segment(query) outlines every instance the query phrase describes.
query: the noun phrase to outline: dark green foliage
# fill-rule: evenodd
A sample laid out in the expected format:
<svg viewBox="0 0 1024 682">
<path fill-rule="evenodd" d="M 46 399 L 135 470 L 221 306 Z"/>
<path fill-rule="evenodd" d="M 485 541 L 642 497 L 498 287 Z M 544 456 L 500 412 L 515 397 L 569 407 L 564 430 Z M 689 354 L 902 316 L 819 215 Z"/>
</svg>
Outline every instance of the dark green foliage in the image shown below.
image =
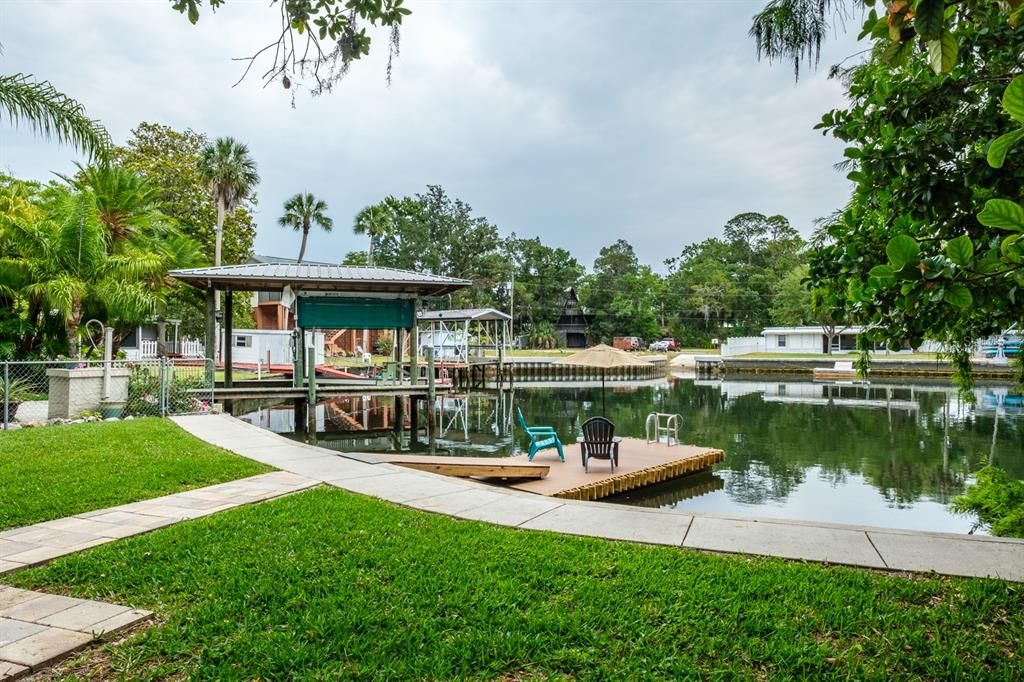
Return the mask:
<svg viewBox="0 0 1024 682">
<path fill-rule="evenodd" d="M 581 303 L 594 318 L 590 331 L 591 339 L 596 342 L 611 343 L 614 336 L 638 336 L 648 340 L 662 336 L 663 315 L 659 315 L 662 280 L 649 266 L 640 264 L 632 246 L 626 240 L 621 239 L 602 249 L 594 264 L 593 273 L 585 279 L 580 291 Z"/>
<path fill-rule="evenodd" d="M 783 216 L 767 216 L 757 213 L 743 213 L 734 217 L 723 228 L 723 239 L 713 238 L 685 247 L 678 257 L 666 260 L 670 272 L 665 280 L 663 297 L 665 316 L 673 333 L 680 338 L 694 338 L 698 345 L 707 345 L 712 337 L 755 335 L 766 325 L 815 323 L 811 293 L 802 282 L 806 273 L 800 266 L 805 242 Z"/>
<path fill-rule="evenodd" d="M 128 679 L 386 679 L 390 680 L 517 679 L 1016 679 L 1024 672 L 1019 646 L 1024 636 L 1024 604 L 1018 587 L 995 581 L 928 578 L 915 580 L 850 569 L 727 556 L 514 530 L 413 511 L 331 489 L 319 489 L 189 522 L 75 555 L 9 577 L 15 585 L 151 608 L 160 615 L 153 627 L 85 658 L 83 672 L 97 663 L 105 676 Z"/>
<path fill-rule="evenodd" d="M 846 154 L 855 190 L 848 208 L 825 228 L 829 241 L 813 252 L 809 271 L 813 285 L 829 292 L 850 321 L 871 326 L 866 340 L 897 347 L 905 343 L 916 347 L 928 338 L 948 344 L 962 387 L 970 387 L 970 356 L 977 341 L 1024 320 L 1024 309 L 1017 297 L 1024 282 L 1024 257 L 1013 233 L 1024 227 L 1024 220 L 1015 220 L 1024 179 L 1024 150 L 1007 147 L 1001 155 L 1002 168 L 994 168 L 985 160 L 988 141 L 1006 132 L 1012 123 L 1002 102 L 1007 83 L 1019 66 L 1024 27 L 1014 27 L 995 3 L 964 3 L 973 7 L 953 31 L 961 49 L 959 59 L 945 74 L 937 75 L 921 56 L 896 67 L 874 59 L 848 73 L 849 108 L 826 113 L 819 127 L 848 144 Z"/>
<path fill-rule="evenodd" d="M 440 186 L 430 185 L 425 193 L 403 198 L 390 197 L 359 212 L 354 227 L 356 233 L 370 235 L 374 265 L 422 271 L 473 280 L 473 286 L 452 296 L 441 305 L 448 307 L 495 307 L 507 311 L 514 302 L 515 331 L 529 329 L 532 325 L 555 322 L 560 312 L 559 304 L 568 289 L 575 287 L 583 273 L 583 267 L 564 249 L 546 246 L 537 239 L 500 236 L 497 227 L 481 216 L 474 215 L 472 207 L 461 200 L 450 198 Z M 347 264 L 365 264 L 369 258 L 356 251 L 345 258 Z M 514 301 L 510 289 L 513 278 L 515 283 Z"/>
<path fill-rule="evenodd" d="M 269 470 L 262 465 L 226 452 L 196 439 L 166 419 L 137 419 L 120 422 L 105 422 L 23 429 L 0 435 L 0 529 L 23 526 L 262 473 Z"/>
<path fill-rule="evenodd" d="M 156 202 L 161 212 L 175 220 L 182 232 L 200 243 L 207 263 L 213 263 L 217 211 L 214 200 L 200 172 L 199 164 L 202 151 L 209 141 L 205 135 L 191 130 L 179 131 L 165 125 L 143 122 L 133 129 L 129 140 L 122 146 L 114 148 L 113 155 L 120 165 L 139 174 L 148 180 L 150 185 L 158 189 Z M 242 203 L 228 212 L 224 222 L 222 263 L 227 264 L 244 263 L 251 254 L 256 228 L 248 204 Z"/>
<path fill-rule="evenodd" d="M 163 416 L 177 414 L 185 414 L 204 411 L 209 408 L 210 395 L 209 384 L 199 370 L 193 375 L 179 376 L 173 375 L 176 368 L 169 366 L 144 365 L 133 367 L 129 378 L 128 393 L 125 414 L 133 416 Z M 161 396 L 161 383 L 165 386 L 165 395 Z M 164 382 L 160 378 L 160 372 L 164 372 Z"/>
<path fill-rule="evenodd" d="M 953 500 L 953 508 L 960 512 L 976 514 L 981 522 L 989 526 L 992 533 L 999 536 L 1024 537 L 1024 481 L 1014 478 L 1007 472 L 997 467 L 987 466 L 976 473 L 976 485 L 969 487 L 965 494 Z"/>
</svg>

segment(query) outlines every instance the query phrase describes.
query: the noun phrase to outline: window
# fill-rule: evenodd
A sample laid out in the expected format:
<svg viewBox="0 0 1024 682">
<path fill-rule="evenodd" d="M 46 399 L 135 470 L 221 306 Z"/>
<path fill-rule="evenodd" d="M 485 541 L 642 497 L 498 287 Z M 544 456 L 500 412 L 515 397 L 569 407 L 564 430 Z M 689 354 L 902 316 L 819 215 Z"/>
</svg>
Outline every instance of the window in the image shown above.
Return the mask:
<svg viewBox="0 0 1024 682">
<path fill-rule="evenodd" d="M 786 335 L 779 335 L 778 337 L 777 346 L 780 348 L 785 348 L 787 344 L 787 339 Z"/>
<path fill-rule="evenodd" d="M 233 347 L 252 347 L 252 337 L 249 335 L 233 335 Z"/>
</svg>

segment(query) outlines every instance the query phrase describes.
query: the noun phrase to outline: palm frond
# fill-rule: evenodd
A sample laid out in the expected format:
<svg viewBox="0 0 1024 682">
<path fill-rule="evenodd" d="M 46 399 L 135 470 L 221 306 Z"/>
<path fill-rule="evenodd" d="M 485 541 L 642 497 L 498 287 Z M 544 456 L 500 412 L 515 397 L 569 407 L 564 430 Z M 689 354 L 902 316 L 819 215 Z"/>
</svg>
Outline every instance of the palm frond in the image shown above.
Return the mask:
<svg viewBox="0 0 1024 682">
<path fill-rule="evenodd" d="M 105 128 L 97 121 L 89 118 L 82 104 L 60 92 L 49 81 L 35 81 L 30 75 L 20 74 L 0 76 L 0 116 L 6 114 L 12 125 L 25 124 L 34 132 L 48 139 L 56 139 L 59 143 L 71 144 L 93 158 L 105 158 L 111 145 L 111 139 Z"/>
<path fill-rule="evenodd" d="M 770 0 L 763 10 L 754 15 L 750 35 L 754 38 L 758 59 L 765 58 L 770 62 L 777 60 L 789 60 L 793 62 L 795 76 L 798 80 L 802 63 L 809 62 L 816 68 L 820 60 L 821 46 L 829 31 L 828 14 L 832 9 L 840 19 L 846 16 L 849 10 L 846 6 L 847 0 Z"/>
</svg>

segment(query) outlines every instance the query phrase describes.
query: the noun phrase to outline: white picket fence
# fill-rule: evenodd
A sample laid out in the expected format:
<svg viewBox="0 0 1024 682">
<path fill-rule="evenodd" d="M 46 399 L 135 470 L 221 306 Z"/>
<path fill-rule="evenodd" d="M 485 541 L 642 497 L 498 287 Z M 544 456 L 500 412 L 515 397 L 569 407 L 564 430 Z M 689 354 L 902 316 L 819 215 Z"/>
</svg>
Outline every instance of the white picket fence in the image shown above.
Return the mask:
<svg viewBox="0 0 1024 682">
<path fill-rule="evenodd" d="M 766 349 L 764 337 L 758 336 L 754 337 L 730 337 L 721 345 L 720 354 L 724 357 L 735 356 L 744 354 L 765 352 Z"/>
<path fill-rule="evenodd" d="M 186 358 L 205 358 L 204 345 L 200 340 L 187 339 L 183 339 L 178 342 L 177 354 L 181 357 Z M 147 340 L 145 339 L 141 341 L 138 356 L 128 359 L 150 359 L 157 358 L 159 354 L 159 345 L 157 340 Z M 174 353 L 174 347 L 168 349 Z"/>
</svg>

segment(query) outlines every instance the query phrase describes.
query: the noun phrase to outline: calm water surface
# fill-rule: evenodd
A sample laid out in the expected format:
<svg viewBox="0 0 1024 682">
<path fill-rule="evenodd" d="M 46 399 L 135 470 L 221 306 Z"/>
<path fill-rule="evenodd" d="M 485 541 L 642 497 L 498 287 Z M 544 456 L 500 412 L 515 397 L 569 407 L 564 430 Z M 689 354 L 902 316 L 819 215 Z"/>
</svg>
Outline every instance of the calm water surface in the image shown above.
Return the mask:
<svg viewBox="0 0 1024 682">
<path fill-rule="evenodd" d="M 643 437 L 646 417 L 652 411 L 682 414 L 682 442 L 722 448 L 727 456 L 712 472 L 679 479 L 609 499 L 619 503 L 694 511 L 951 532 L 971 532 L 975 519 L 954 514 L 948 507 L 949 500 L 962 492 L 975 470 L 991 462 L 1024 479 L 1024 404 L 1004 386 L 978 386 L 974 407 L 960 401 L 951 386 L 904 383 L 824 384 L 798 379 L 759 378 L 717 380 L 674 379 L 633 385 L 609 384 L 603 411 L 600 386 L 524 387 L 443 400 L 436 451 L 459 455 L 509 455 L 525 451 L 525 441 L 513 418 L 513 407 L 521 407 L 529 423 L 553 425 L 566 443 L 574 441 L 584 419 L 603 413 L 617 425 L 617 435 Z M 390 398 L 336 398 L 317 406 L 319 445 L 343 451 L 428 451 L 428 445 L 412 441 L 408 432 L 394 432 L 395 402 Z M 233 413 L 251 422 L 287 435 L 294 431 L 293 407 L 237 401 Z"/>
</svg>

